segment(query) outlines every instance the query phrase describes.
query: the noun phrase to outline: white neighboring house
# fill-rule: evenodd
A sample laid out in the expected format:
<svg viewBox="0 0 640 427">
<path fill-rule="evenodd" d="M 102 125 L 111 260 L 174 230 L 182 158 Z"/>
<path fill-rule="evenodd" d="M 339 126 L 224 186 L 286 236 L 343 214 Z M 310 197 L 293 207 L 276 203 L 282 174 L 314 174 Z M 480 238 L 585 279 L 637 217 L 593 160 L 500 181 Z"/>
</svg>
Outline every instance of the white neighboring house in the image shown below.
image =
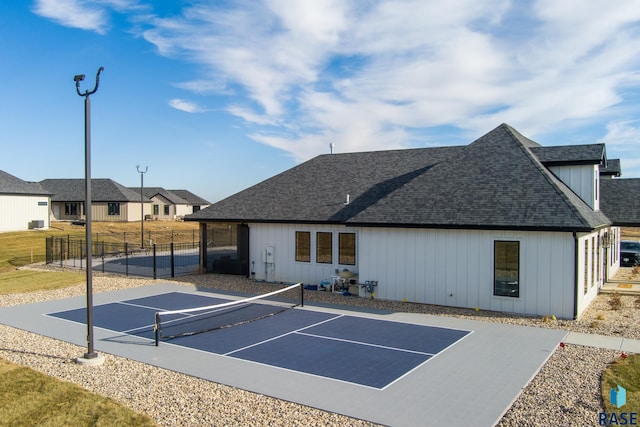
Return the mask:
<svg viewBox="0 0 640 427">
<path fill-rule="evenodd" d="M 48 229 L 50 226 L 49 211 L 50 207 L 50 195 L 39 183 L 24 181 L 12 175 L 0 170 L 0 232 L 25 230 L 37 228 Z"/>
<path fill-rule="evenodd" d="M 176 204 L 176 215 L 179 217 L 183 217 L 187 215 L 195 213 L 209 206 L 210 202 L 202 198 L 187 190 L 167 190 L 176 195 L 182 199 L 182 201 Z"/>
<path fill-rule="evenodd" d="M 580 317 L 609 276 L 618 270 L 620 229 L 600 208 L 600 168 L 607 166 L 605 144 L 542 147 L 504 123 L 467 146 L 321 155 L 184 218 L 201 224 L 201 271 L 242 274 L 257 280 L 314 284 L 337 280 L 347 268 L 359 296 L 532 315 L 552 315 L 567 319 Z"/>
<path fill-rule="evenodd" d="M 150 199 L 151 203 L 149 207 L 145 207 L 145 215 L 147 219 L 160 220 L 172 220 L 181 219 L 186 215 L 196 212 L 210 204 L 209 202 L 187 190 L 167 190 L 161 187 L 143 187 L 143 196 Z M 140 188 L 130 187 L 131 190 L 140 192 Z"/>
</svg>

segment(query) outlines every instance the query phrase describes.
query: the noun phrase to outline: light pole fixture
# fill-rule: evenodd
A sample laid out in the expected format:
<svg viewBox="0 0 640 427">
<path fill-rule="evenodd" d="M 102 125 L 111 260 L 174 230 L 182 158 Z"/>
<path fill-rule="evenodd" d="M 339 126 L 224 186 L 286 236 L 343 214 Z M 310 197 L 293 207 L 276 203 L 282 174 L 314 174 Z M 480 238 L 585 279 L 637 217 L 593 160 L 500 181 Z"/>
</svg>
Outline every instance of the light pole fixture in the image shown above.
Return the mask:
<svg viewBox="0 0 640 427">
<path fill-rule="evenodd" d="M 144 249 L 144 215 L 143 194 L 143 178 L 144 174 L 148 171 L 148 166 L 145 166 L 145 167 L 144 171 L 141 170 L 139 165 L 136 165 L 136 169 L 140 175 L 141 182 L 140 180 L 140 193 L 141 215 L 141 249 Z"/>
<path fill-rule="evenodd" d="M 91 364 L 101 364 L 104 360 L 104 356 L 99 355 L 94 349 L 93 320 L 92 260 L 92 235 L 91 226 L 92 220 L 91 215 L 92 207 L 91 203 L 92 199 L 91 190 L 91 145 L 90 122 L 90 100 L 89 96 L 93 94 L 97 91 L 99 83 L 99 75 L 105 68 L 101 67 L 97 70 L 95 88 L 91 91 L 85 90 L 84 93 L 80 91 L 80 82 L 84 80 L 85 75 L 78 75 L 74 76 L 76 90 L 79 96 L 84 97 L 85 155 L 85 220 L 86 242 L 86 253 L 87 257 L 86 268 L 87 330 L 87 351 L 82 358 L 77 359 L 78 363 Z"/>
</svg>

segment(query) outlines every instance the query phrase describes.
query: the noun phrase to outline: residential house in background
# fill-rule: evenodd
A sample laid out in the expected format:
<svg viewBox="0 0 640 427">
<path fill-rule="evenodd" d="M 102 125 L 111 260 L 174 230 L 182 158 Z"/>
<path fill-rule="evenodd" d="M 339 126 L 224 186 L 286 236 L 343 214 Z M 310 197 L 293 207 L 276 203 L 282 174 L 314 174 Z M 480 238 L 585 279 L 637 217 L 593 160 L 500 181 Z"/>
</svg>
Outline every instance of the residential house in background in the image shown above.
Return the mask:
<svg viewBox="0 0 640 427">
<path fill-rule="evenodd" d="M 141 205 L 150 205 L 151 201 L 144 197 L 141 204 L 140 194 L 110 179 L 91 179 L 92 205 L 92 221 L 140 221 L 142 217 Z M 85 179 L 45 179 L 39 183 L 51 194 L 51 214 L 53 220 L 85 220 L 84 208 L 85 196 Z"/>
<path fill-rule="evenodd" d="M 315 284 L 348 281 L 360 296 L 532 315 L 552 315 L 567 319 L 579 317 L 597 294 L 604 281 L 618 270 L 620 230 L 601 209 L 601 170 L 608 168 L 604 144 L 543 147 L 504 123 L 467 146 L 445 147 L 321 155 L 184 218 L 201 223 L 201 270 L 245 275 L 258 280 Z"/>
<path fill-rule="evenodd" d="M 211 203 L 187 190 L 181 189 L 183 190 L 167 190 L 170 192 L 180 197 L 184 201 L 176 205 L 176 215 L 179 217 L 183 217 L 186 215 L 194 213 L 209 206 Z"/>
<path fill-rule="evenodd" d="M 50 193 L 42 187 L 39 183 L 25 181 L 10 174 L 0 170 L 0 232 L 26 230 L 35 228 L 46 229 L 50 227 L 49 209 L 50 201 Z"/>
<path fill-rule="evenodd" d="M 182 198 L 168 191 L 161 187 L 143 187 L 143 193 L 144 197 L 148 198 L 151 202 L 149 210 L 145 210 L 145 218 L 153 220 L 172 220 L 176 219 L 177 205 L 185 202 Z M 136 188 L 131 187 L 132 190 L 136 191 Z M 138 187 L 137 192 L 141 191 Z"/>
<path fill-rule="evenodd" d="M 161 187 L 143 187 L 143 196 L 151 200 L 151 204 L 149 210 L 145 209 L 145 218 L 155 220 L 180 220 L 186 215 L 196 212 L 211 203 L 187 190 L 167 190 Z M 140 188 L 129 187 L 131 190 L 140 192 Z"/>
</svg>

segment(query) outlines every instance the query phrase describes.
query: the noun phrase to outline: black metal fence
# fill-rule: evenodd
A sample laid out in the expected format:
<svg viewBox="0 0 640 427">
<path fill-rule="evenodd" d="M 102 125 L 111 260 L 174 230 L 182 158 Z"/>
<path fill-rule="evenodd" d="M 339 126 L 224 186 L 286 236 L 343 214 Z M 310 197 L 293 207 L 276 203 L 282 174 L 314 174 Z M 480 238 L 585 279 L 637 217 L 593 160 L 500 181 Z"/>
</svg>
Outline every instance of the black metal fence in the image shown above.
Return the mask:
<svg viewBox="0 0 640 427">
<path fill-rule="evenodd" d="M 93 241 L 92 246 L 92 267 L 94 271 L 98 271 L 118 274 L 158 278 L 173 277 L 197 273 L 199 266 L 199 242 L 152 244 L 144 248 L 134 244 L 102 241 Z M 67 237 L 47 237 L 46 242 L 46 264 L 58 264 L 62 267 L 85 269 L 87 264 L 86 249 L 86 240 Z"/>
</svg>

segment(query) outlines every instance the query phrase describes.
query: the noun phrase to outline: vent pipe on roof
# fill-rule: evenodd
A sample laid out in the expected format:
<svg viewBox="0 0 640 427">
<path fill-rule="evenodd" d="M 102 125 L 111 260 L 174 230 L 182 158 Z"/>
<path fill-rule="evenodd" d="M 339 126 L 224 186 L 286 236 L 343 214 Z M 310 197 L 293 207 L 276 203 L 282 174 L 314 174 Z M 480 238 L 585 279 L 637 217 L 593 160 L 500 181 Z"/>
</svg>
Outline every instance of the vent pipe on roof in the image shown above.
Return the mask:
<svg viewBox="0 0 640 427">
<path fill-rule="evenodd" d="M 344 204 L 344 205 L 348 205 L 350 202 L 350 196 L 348 193 L 346 196 L 346 200 Z"/>
<path fill-rule="evenodd" d="M 333 154 L 333 152 L 335 145 L 334 143 L 330 143 L 329 146 L 330 150 L 330 154 Z"/>
</svg>

